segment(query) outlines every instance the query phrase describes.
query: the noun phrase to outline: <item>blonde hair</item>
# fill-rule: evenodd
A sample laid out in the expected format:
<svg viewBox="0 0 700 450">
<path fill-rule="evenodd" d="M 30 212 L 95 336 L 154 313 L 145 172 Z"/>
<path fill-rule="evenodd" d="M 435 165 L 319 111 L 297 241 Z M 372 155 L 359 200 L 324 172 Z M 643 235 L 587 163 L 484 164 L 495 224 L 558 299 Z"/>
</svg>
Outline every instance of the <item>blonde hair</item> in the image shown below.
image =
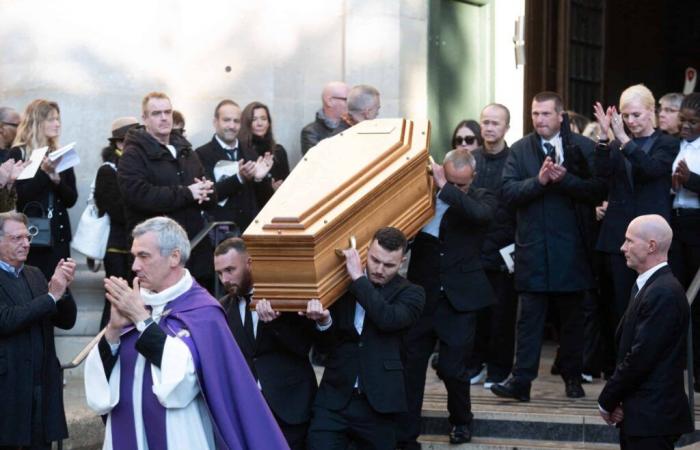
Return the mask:
<svg viewBox="0 0 700 450">
<path fill-rule="evenodd" d="M 642 84 L 638 84 L 629 87 L 623 91 L 620 97 L 619 103 L 620 111 L 631 102 L 638 101 L 646 108 L 654 112 L 656 103 L 652 92 L 647 87 Z"/>
<path fill-rule="evenodd" d="M 150 100 L 155 98 L 160 99 L 165 99 L 169 101 L 171 101 L 169 97 L 164 93 L 160 92 L 150 92 L 143 98 L 142 103 L 142 112 L 145 116 L 147 109 L 147 105 Z"/>
<path fill-rule="evenodd" d="M 60 108 L 56 102 L 40 99 L 36 99 L 27 106 L 17 130 L 17 134 L 12 146 L 23 146 L 26 152 L 26 159 L 29 159 L 33 150 L 41 147 L 48 146 L 50 151 L 54 150 L 58 148 L 58 137 L 48 138 L 45 136 L 41 125 L 47 120 L 52 111 L 56 111 L 60 118 Z"/>
</svg>

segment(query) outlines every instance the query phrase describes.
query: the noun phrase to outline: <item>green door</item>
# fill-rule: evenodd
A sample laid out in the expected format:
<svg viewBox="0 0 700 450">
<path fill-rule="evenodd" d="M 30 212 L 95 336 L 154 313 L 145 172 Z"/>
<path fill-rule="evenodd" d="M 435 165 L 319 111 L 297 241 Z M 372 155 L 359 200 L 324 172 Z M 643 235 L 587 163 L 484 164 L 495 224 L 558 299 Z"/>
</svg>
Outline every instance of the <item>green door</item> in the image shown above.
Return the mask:
<svg viewBox="0 0 700 450">
<path fill-rule="evenodd" d="M 481 108 L 490 102 L 493 97 L 492 56 L 493 40 L 492 35 L 492 25 L 493 7 L 492 3 L 474 1 L 430 0 L 429 19 L 428 72 L 428 114 L 431 121 L 431 153 L 439 162 L 450 147 L 450 139 L 454 126 L 463 119 L 473 119 L 478 121 Z"/>
</svg>

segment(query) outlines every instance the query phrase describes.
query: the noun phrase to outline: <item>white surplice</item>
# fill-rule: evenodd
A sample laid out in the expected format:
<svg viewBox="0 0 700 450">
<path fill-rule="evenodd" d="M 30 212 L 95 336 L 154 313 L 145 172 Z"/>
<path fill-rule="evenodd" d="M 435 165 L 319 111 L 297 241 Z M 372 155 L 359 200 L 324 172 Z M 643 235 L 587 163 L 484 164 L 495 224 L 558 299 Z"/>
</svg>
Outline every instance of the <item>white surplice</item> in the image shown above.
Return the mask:
<svg viewBox="0 0 700 450">
<path fill-rule="evenodd" d="M 152 390 L 166 410 L 166 430 L 168 450 L 215 449 L 212 425 L 205 403 L 199 388 L 193 359 L 188 347 L 180 338 L 167 336 L 160 368 L 150 365 L 153 382 Z M 92 410 L 101 415 L 108 414 L 103 450 L 112 450 L 111 411 L 119 402 L 119 389 L 121 374 L 119 360 L 115 365 L 108 380 L 96 345 L 85 360 L 84 378 L 87 404 Z M 173 286 L 159 293 L 154 293 L 142 288 L 141 293 L 145 303 L 153 308 L 152 315 L 155 321 L 159 320 L 168 302 L 183 294 L 192 287 L 193 279 L 186 269 L 183 277 Z M 143 375 L 147 360 L 139 353 L 134 367 L 133 404 L 138 450 L 148 450 L 142 412 L 142 395 Z M 119 347 L 114 345 L 113 352 Z"/>
</svg>

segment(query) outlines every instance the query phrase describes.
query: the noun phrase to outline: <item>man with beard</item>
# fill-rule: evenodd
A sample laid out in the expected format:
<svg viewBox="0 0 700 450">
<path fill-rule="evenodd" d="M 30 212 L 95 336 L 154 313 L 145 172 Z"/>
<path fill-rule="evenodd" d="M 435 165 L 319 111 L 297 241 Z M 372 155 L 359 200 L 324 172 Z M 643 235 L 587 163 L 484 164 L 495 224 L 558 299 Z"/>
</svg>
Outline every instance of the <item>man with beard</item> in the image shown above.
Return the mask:
<svg viewBox="0 0 700 450">
<path fill-rule="evenodd" d="M 315 329 L 314 323 L 295 313 L 281 313 L 273 310 L 268 300 L 257 301 L 256 311 L 250 311 L 250 302 L 253 291 L 251 268 L 252 261 L 241 238 L 229 238 L 217 246 L 214 255 L 215 270 L 227 293 L 221 300 L 227 314 L 229 326 L 263 395 L 271 409 L 291 449 L 306 449 L 306 437 L 311 416 L 311 408 L 317 389 L 316 377 L 309 360 L 309 354 Z"/>
<path fill-rule="evenodd" d="M 216 300 L 194 280 L 185 266 L 190 253 L 190 245 L 184 229 L 171 219 L 157 216 L 134 227 L 131 251 L 134 261 L 132 268 L 136 276 L 131 287 L 124 279 L 113 277 L 105 280 L 105 289 L 112 308 L 104 336 L 87 357 L 85 367 L 86 400 L 90 408 L 101 415 L 107 415 L 103 450 L 185 449 L 229 449 L 288 448 L 284 438 L 249 373 L 240 369 L 244 360 L 227 327 L 224 312 Z"/>
<path fill-rule="evenodd" d="M 169 97 L 163 93 L 153 92 L 144 97 L 142 104 L 144 127 L 132 127 L 126 135 L 123 154 L 118 165 L 118 183 L 123 197 L 128 234 L 139 223 L 149 218 L 162 215 L 170 217 L 183 227 L 191 240 L 205 225 L 201 211 L 211 207 L 215 199 L 212 182 L 206 179 L 204 170 L 191 145 L 180 133 L 172 133 L 173 120 L 172 115 L 173 110 Z M 206 238 L 193 251 L 188 265 L 193 275 L 202 284 L 211 290 L 214 281 L 211 271 L 211 257 L 213 248 Z"/>
<path fill-rule="evenodd" d="M 258 213 L 260 203 L 257 198 L 269 198 L 274 192 L 269 178 L 266 176 L 272 167 L 272 156 L 258 157 L 254 150 L 239 146 L 238 134 L 241 126 L 241 110 L 237 103 L 229 99 L 220 101 L 215 109 L 213 122 L 215 133 L 211 141 L 196 149 L 196 153 L 203 165 L 208 178 L 215 181 L 214 187 L 219 201 L 209 212 L 216 221 L 234 221 L 242 233 Z M 232 163 L 237 161 L 237 170 L 227 171 L 221 168 L 230 160 L 229 167 L 236 167 Z"/>
</svg>

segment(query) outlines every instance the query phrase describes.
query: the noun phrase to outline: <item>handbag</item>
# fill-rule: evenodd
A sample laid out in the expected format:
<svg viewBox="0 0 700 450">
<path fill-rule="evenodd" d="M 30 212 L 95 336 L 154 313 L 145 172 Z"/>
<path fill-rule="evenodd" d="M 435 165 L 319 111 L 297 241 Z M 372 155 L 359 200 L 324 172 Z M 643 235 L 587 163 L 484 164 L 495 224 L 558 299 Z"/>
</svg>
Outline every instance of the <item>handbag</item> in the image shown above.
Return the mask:
<svg viewBox="0 0 700 450">
<path fill-rule="evenodd" d="M 50 190 L 49 195 L 48 210 L 45 212 L 43 205 L 37 201 L 28 202 L 24 207 L 22 212 L 27 216 L 28 222 L 27 230 L 32 237 L 30 244 L 31 247 L 39 247 L 44 248 L 53 246 L 51 223 L 53 215 L 53 194 Z M 38 208 L 41 212 L 41 216 L 29 216 L 26 211 L 33 207 Z"/>
<path fill-rule="evenodd" d="M 87 201 L 87 205 L 81 216 L 75 233 L 71 242 L 71 248 L 85 255 L 86 257 L 97 260 L 103 260 L 105 255 L 110 231 L 110 219 L 107 213 L 100 217 L 99 212 L 94 200 L 94 193 L 95 181 L 92 182 L 91 189 L 91 194 Z M 114 165 L 110 163 L 104 163 L 109 165 L 114 169 Z"/>
</svg>

